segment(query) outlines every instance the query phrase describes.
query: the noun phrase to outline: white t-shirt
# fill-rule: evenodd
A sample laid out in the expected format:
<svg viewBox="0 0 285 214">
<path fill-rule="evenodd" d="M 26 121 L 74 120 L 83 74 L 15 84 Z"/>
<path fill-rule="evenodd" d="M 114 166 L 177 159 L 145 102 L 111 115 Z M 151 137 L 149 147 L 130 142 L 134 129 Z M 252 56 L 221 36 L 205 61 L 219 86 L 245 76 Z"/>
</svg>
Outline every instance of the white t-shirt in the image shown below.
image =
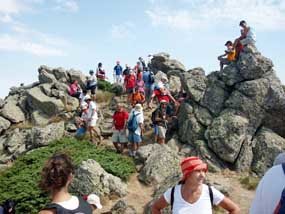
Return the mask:
<svg viewBox="0 0 285 214">
<path fill-rule="evenodd" d="M 253 40 L 254 41 L 256 41 L 256 36 L 254 32 L 254 29 L 252 29 L 251 26 L 246 36 L 246 38 L 249 38 Z"/>
<path fill-rule="evenodd" d="M 90 81 L 89 86 L 93 86 L 97 84 L 97 78 L 95 74 L 92 74 L 94 75 L 90 75 L 88 78 L 89 83 Z"/>
<path fill-rule="evenodd" d="M 134 109 L 132 109 L 129 115 L 128 122 L 132 117 L 133 113 L 138 116 L 136 116 L 136 117 L 138 124 L 142 123 L 144 122 L 144 118 L 143 113 L 142 111 L 138 111 Z M 138 127 L 135 131 L 135 134 L 140 135 L 141 135 L 141 129 L 139 125 Z"/>
<path fill-rule="evenodd" d="M 63 208 L 71 210 L 77 209 L 79 206 L 79 199 L 75 196 L 71 196 L 71 198 L 69 200 L 61 202 L 58 202 L 57 204 L 62 206 Z"/>
<path fill-rule="evenodd" d="M 92 119 L 93 120 L 97 120 L 98 118 L 97 109 L 98 111 L 96 103 L 94 101 L 90 101 L 88 109 L 88 118 Z"/>
<path fill-rule="evenodd" d="M 256 190 L 256 193 L 250 209 L 250 214 L 272 214 L 274 211 L 280 200 L 282 192 L 285 186 L 285 176 L 283 172 L 282 165 L 278 165 L 274 166 L 268 170 L 260 181 Z"/>
<path fill-rule="evenodd" d="M 204 184 L 203 183 L 202 192 L 200 198 L 194 203 L 192 204 L 184 200 L 181 194 L 181 184 L 175 186 L 174 197 L 173 208 L 172 213 L 175 214 L 212 214 L 212 209 L 210 196 L 208 186 Z M 213 194 L 213 204 L 217 205 L 224 199 L 224 195 L 222 193 L 212 186 L 211 187 Z M 171 200 L 171 191 L 172 187 L 171 187 L 164 193 L 164 197 L 166 201 L 170 204 Z"/>
</svg>

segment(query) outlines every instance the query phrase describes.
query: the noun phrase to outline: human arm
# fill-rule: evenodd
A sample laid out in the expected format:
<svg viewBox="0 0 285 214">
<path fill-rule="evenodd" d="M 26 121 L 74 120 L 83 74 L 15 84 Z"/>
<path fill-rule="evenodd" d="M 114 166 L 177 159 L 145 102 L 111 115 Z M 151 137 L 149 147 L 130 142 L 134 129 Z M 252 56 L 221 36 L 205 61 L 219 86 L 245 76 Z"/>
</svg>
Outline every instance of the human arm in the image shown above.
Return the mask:
<svg viewBox="0 0 285 214">
<path fill-rule="evenodd" d="M 152 214 L 160 214 L 162 209 L 168 206 L 168 204 L 163 195 L 159 198 L 159 199 L 154 202 L 151 208 Z"/>
<path fill-rule="evenodd" d="M 235 204 L 232 200 L 227 197 L 223 197 L 225 198 L 217 205 L 228 211 L 228 213 L 233 214 L 238 214 L 242 213 L 240 211 L 240 209 L 237 204 Z"/>
</svg>

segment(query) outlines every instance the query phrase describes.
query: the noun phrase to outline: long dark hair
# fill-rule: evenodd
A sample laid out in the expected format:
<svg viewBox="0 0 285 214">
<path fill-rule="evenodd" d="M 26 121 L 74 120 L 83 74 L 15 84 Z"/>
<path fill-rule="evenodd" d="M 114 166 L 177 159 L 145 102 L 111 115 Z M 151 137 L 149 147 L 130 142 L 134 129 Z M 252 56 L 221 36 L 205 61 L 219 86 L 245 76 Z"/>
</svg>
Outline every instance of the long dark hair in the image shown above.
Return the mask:
<svg viewBox="0 0 285 214">
<path fill-rule="evenodd" d="M 66 185 L 70 175 L 74 172 L 74 167 L 71 159 L 67 154 L 61 153 L 57 153 L 59 154 L 54 154 L 46 163 L 42 170 L 41 175 L 41 180 L 39 184 L 40 188 L 45 191 L 47 192 L 51 192 L 59 190 Z"/>
</svg>

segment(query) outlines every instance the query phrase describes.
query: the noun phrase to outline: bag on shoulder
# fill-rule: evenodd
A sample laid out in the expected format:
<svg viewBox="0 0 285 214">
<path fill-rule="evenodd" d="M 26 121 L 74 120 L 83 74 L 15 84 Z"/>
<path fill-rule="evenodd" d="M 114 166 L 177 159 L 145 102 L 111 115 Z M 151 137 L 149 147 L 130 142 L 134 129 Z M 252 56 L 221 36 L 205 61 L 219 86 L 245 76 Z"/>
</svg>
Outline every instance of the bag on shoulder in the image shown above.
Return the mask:
<svg viewBox="0 0 285 214">
<path fill-rule="evenodd" d="M 274 211 L 274 214 L 281 214 L 285 213 L 285 187 L 282 192 L 280 200 L 277 206 Z M 283 162 L 282 166 L 283 172 L 285 176 L 285 165 Z"/>
<path fill-rule="evenodd" d="M 141 113 L 135 114 L 134 111 L 130 119 L 127 124 L 127 127 L 130 132 L 135 132 L 136 130 L 139 126 L 138 122 L 136 117 Z"/>
<path fill-rule="evenodd" d="M 156 114 L 158 110 L 159 109 L 156 109 L 152 112 L 151 117 L 152 124 L 156 125 L 157 122 L 155 120 Z"/>
</svg>

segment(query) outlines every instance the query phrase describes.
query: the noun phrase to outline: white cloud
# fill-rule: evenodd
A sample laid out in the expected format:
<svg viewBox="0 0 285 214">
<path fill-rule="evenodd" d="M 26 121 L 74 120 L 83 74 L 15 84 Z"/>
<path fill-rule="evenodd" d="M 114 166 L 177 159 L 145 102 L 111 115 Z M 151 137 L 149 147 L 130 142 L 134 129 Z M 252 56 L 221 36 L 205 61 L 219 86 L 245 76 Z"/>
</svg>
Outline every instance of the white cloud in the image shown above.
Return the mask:
<svg viewBox="0 0 285 214">
<path fill-rule="evenodd" d="M 14 36 L 9 35 L 7 34 L 3 34 L 5 35 L 0 35 L 0 50 L 9 51 L 23 52 L 28 53 L 39 56 L 62 56 L 66 55 L 62 50 L 55 48 L 46 46 L 46 45 L 38 43 L 31 42 L 27 40 L 22 40 Z"/>
<path fill-rule="evenodd" d="M 55 0 L 57 5 L 56 5 L 54 9 L 56 10 L 68 12 L 77 12 L 79 9 L 78 3 L 74 0 Z"/>
<path fill-rule="evenodd" d="M 0 14 L 0 22 L 6 23 L 10 23 L 14 21 L 13 20 L 11 16 L 7 14 L 3 15 Z"/>
<path fill-rule="evenodd" d="M 111 34 L 112 38 L 117 39 L 133 39 L 135 38 L 134 27 L 135 25 L 131 22 L 127 22 L 120 24 L 116 25 L 112 25 L 111 32 Z"/>
<path fill-rule="evenodd" d="M 285 0 L 250 0 L 252 1 L 244 0 L 177 0 L 174 5 L 173 2 L 166 0 L 150 0 L 151 5 L 151 9 L 147 10 L 146 13 L 154 26 L 161 25 L 176 29 L 182 29 L 187 30 L 191 28 L 202 27 L 207 27 L 211 25 L 219 25 L 228 22 L 234 22 L 238 23 L 241 19 L 245 19 L 253 26 L 262 30 L 276 30 L 285 29 Z"/>
<path fill-rule="evenodd" d="M 18 14 L 18 13 L 27 9 L 27 6 L 19 1 L 17 0 L 1 0 L 0 3 L 0 13 L 7 14 Z"/>
</svg>

